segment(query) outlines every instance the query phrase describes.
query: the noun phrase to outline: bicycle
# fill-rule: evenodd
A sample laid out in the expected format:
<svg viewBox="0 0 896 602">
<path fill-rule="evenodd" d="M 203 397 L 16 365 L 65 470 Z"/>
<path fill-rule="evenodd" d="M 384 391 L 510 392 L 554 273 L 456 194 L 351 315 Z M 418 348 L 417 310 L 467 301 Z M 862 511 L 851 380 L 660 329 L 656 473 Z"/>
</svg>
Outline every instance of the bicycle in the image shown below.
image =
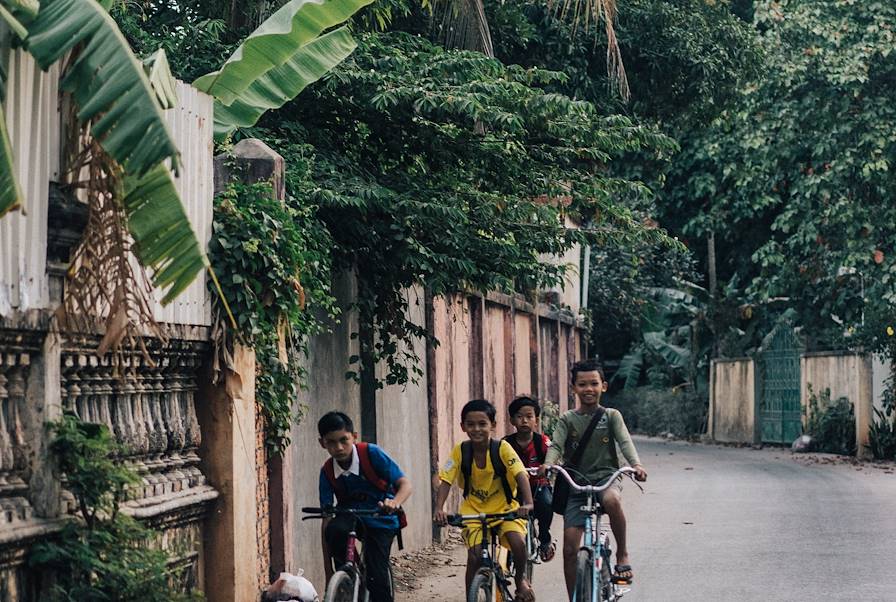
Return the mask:
<svg viewBox="0 0 896 602">
<path fill-rule="evenodd" d="M 603 515 L 600 504 L 596 500 L 597 495 L 608 488 L 619 478 L 626 475 L 641 487 L 633 478 L 636 471 L 629 467 L 619 468 L 602 486 L 586 485 L 579 485 L 564 468 L 555 465 L 548 468 L 566 479 L 572 492 L 587 493 L 587 503 L 581 508 L 587 513 L 583 545 L 578 552 L 576 560 L 576 579 L 573 602 L 615 602 L 631 589 L 625 588 L 614 582 L 611 570 L 611 551 L 607 534 L 601 527 L 601 519 Z"/>
<path fill-rule="evenodd" d="M 496 529 L 489 522 L 515 520 L 519 518 L 516 512 L 509 513 L 461 515 L 451 515 L 447 517 L 448 524 L 462 527 L 471 522 L 478 521 L 483 534 L 482 538 L 480 566 L 470 585 L 467 595 L 467 602 L 514 602 L 515 598 L 510 591 L 510 584 L 515 578 L 515 567 L 509 562 L 505 567 L 499 560 L 499 537 Z M 530 574 L 527 568 L 527 579 Z"/>
<path fill-rule="evenodd" d="M 370 596 L 366 586 L 366 574 L 362 555 L 358 553 L 357 544 L 359 540 L 355 527 L 359 518 L 365 516 L 382 516 L 386 514 L 378 509 L 365 510 L 333 507 L 303 507 L 302 512 L 306 514 L 301 520 L 333 518 L 338 515 L 349 515 L 353 517 L 353 526 L 348 535 L 345 556 L 346 560 L 332 576 L 328 582 L 323 602 L 369 602 Z M 394 595 L 394 582 L 390 565 L 389 570 L 390 590 Z"/>
</svg>

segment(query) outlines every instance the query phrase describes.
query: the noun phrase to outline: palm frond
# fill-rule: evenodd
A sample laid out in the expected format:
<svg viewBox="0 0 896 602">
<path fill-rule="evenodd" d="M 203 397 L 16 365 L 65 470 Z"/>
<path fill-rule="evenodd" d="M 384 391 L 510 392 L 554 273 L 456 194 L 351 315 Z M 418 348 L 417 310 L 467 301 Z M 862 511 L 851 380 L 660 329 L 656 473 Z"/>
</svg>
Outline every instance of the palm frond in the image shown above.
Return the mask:
<svg viewBox="0 0 896 602">
<path fill-rule="evenodd" d="M 617 9 L 616 0 L 547 0 L 547 6 L 557 17 L 572 24 L 574 33 L 580 30 L 587 32 L 603 20 L 607 45 L 607 55 L 606 59 L 608 76 L 622 99 L 627 102 L 630 97 L 630 91 L 619 45 L 615 30 L 615 23 L 617 15 Z"/>
<path fill-rule="evenodd" d="M 432 5 L 434 21 L 437 27 L 440 41 L 447 48 L 478 51 L 491 58 L 494 58 L 494 50 L 486 15 L 483 0 L 433 0 Z"/>
</svg>

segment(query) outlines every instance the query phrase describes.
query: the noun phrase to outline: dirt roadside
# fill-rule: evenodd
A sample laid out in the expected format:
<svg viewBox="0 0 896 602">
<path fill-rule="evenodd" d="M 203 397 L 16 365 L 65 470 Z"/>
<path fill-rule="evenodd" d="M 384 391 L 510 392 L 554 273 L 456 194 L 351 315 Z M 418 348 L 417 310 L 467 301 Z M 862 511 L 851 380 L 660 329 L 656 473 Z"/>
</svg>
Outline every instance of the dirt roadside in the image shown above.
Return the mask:
<svg viewBox="0 0 896 602">
<path fill-rule="evenodd" d="M 444 599 L 446 593 L 454 590 L 463 591 L 463 584 L 466 555 L 458 530 L 451 529 L 445 542 L 424 549 L 392 556 L 392 565 L 397 595 L 396 602 L 419 602 Z"/>
</svg>

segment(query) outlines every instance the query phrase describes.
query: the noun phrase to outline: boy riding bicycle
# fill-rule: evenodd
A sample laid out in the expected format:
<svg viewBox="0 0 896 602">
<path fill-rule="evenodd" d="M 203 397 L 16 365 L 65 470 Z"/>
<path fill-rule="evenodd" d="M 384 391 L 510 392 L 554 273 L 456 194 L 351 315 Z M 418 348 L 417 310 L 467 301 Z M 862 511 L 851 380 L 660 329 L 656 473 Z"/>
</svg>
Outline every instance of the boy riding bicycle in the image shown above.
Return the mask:
<svg viewBox="0 0 896 602">
<path fill-rule="evenodd" d="M 516 432 L 503 438 L 513 447 L 526 469 L 539 468 L 545 461 L 547 452 L 551 444 L 550 439 L 539 430 L 541 407 L 535 399 L 527 396 L 519 396 L 510 403 L 508 409 L 512 425 L 516 428 Z M 555 554 L 555 545 L 552 540 L 550 530 L 553 517 L 551 484 L 547 477 L 534 474 L 529 479 L 533 495 L 534 509 L 533 514 L 538 523 L 539 557 L 546 562 L 552 560 Z"/>
<path fill-rule="evenodd" d="M 331 456 L 320 470 L 319 494 L 321 507 L 333 506 L 334 496 L 338 507 L 359 510 L 382 510 L 391 516 L 362 516 L 355 527 L 355 516 L 341 515 L 322 521 L 322 547 L 326 577 L 328 582 L 334 573 L 331 558 L 336 560 L 337 567 L 345 562 L 345 554 L 349 533 L 354 530 L 362 542 L 368 589 L 372 602 L 393 602 L 389 561 L 393 541 L 400 528 L 399 517 L 395 514 L 411 494 L 411 484 L 396 463 L 378 446 L 359 442 L 352 421 L 345 413 L 333 411 L 324 415 L 318 422 L 319 442 Z"/>
<path fill-rule="evenodd" d="M 579 402 L 578 409 L 568 411 L 561 416 L 553 433 L 553 441 L 539 475 L 546 475 L 547 467 L 562 461 L 569 461 L 579 445 L 586 445 L 574 469 L 592 484 L 601 484 L 620 467 L 615 448 L 618 443 L 624 457 L 636 472 L 635 479 L 645 481 L 647 476 L 619 410 L 601 407 L 600 400 L 607 387 L 602 366 L 596 359 L 579 361 L 572 366 L 571 373 L 574 392 Z M 572 600 L 576 576 L 576 557 L 583 537 L 586 515 L 580 508 L 587 502 L 583 495 L 570 492 L 564 513 L 564 573 L 570 600 Z M 615 573 L 617 580 L 630 583 L 633 575 L 629 562 L 626 538 L 626 521 L 621 502 L 620 487 L 612 486 L 602 492 L 599 501 L 603 510 L 609 518 L 617 549 Z M 581 440 L 593 418 L 597 421 L 587 442 Z"/>
<path fill-rule="evenodd" d="M 455 446 L 439 475 L 440 481 L 433 520 L 440 525 L 446 524 L 447 516 L 443 509 L 452 485 L 456 483 L 464 492 L 464 498 L 460 506 L 460 514 L 496 514 L 516 511 L 522 518 L 510 521 L 500 521 L 491 526 L 500 534 L 503 543 L 510 548 L 516 570 L 516 601 L 521 602 L 534 602 L 535 598 L 531 585 L 525 577 L 527 557 L 525 540 L 526 526 L 525 518 L 532 509 L 532 498 L 528 476 L 519 458 L 507 442 L 493 439 L 491 435 L 496 425 L 496 408 L 487 400 L 472 400 L 463 407 L 461 413 L 461 427 L 470 439 Z M 487 541 L 480 525 L 467 525 L 462 532 L 468 551 L 465 581 L 467 590 L 479 568 L 481 547 Z"/>
</svg>

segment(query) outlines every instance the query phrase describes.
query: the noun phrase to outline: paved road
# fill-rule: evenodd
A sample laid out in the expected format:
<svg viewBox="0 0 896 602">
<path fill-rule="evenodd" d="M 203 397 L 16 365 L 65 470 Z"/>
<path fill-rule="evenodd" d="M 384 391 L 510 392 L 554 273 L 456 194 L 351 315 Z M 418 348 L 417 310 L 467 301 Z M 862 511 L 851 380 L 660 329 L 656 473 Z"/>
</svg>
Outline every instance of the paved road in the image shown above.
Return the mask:
<svg viewBox="0 0 896 602">
<path fill-rule="evenodd" d="M 893 562 L 896 551 L 896 473 L 869 466 L 863 467 L 793 456 L 787 450 L 726 448 L 638 438 L 636 443 L 650 476 L 643 495 L 632 485 L 625 486 L 624 501 L 629 519 L 630 548 L 637 581 L 625 602 L 709 601 L 713 602 L 851 600 L 896 602 L 896 580 Z M 443 567 L 406 600 L 463 602 L 461 556 L 453 566 Z M 563 602 L 565 598 L 559 556 L 554 562 L 536 568 L 535 586 L 540 602 Z"/>
</svg>

